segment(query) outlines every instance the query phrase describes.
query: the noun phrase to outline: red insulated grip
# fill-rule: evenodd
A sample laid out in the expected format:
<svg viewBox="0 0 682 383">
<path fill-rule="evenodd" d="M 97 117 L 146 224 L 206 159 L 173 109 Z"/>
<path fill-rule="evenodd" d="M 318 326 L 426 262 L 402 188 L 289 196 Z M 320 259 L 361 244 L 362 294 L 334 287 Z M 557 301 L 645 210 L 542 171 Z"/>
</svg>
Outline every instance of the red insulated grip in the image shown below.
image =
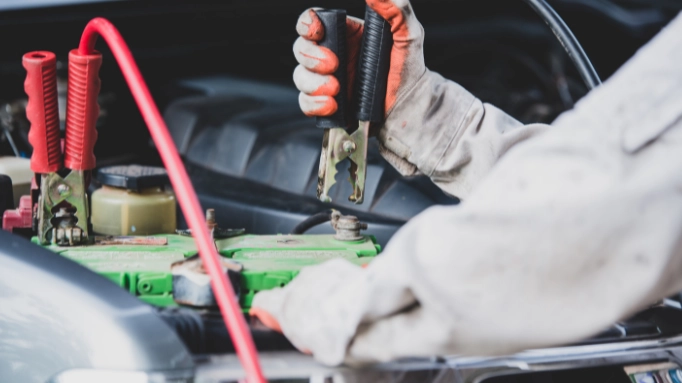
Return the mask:
<svg viewBox="0 0 682 383">
<path fill-rule="evenodd" d="M 56 71 L 56 57 L 54 53 L 46 51 L 35 51 L 27 53 L 23 56 L 23 65 L 27 72 L 27 76 L 24 85 L 28 98 L 28 103 L 26 107 L 26 115 L 31 124 L 28 137 L 33 149 L 30 165 L 32 170 L 36 173 L 48 173 L 58 171 L 62 166 L 62 157 L 60 141 Z"/>
<path fill-rule="evenodd" d="M 100 89 L 100 80 L 98 74 L 103 59 L 99 51 L 92 54 L 80 54 L 76 48 L 69 53 L 68 76 L 68 85 L 64 161 L 65 167 L 74 170 L 92 170 L 96 164 L 94 153 L 94 147 L 97 137 L 96 123 L 99 115 L 99 107 L 97 100 Z"/>
</svg>

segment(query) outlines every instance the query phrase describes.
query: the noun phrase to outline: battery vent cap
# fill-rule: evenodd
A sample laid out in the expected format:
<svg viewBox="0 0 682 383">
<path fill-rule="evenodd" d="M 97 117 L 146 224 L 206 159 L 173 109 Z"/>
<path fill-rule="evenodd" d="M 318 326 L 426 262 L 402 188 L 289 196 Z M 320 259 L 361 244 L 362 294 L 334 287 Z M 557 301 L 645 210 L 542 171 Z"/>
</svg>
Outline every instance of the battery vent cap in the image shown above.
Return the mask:
<svg viewBox="0 0 682 383">
<path fill-rule="evenodd" d="M 157 167 L 137 165 L 124 165 L 120 166 L 111 166 L 100 169 L 97 174 L 97 180 L 104 185 L 138 191 L 144 189 L 156 187 L 162 187 L 169 184 L 169 179 L 166 170 L 161 167 Z"/>
</svg>

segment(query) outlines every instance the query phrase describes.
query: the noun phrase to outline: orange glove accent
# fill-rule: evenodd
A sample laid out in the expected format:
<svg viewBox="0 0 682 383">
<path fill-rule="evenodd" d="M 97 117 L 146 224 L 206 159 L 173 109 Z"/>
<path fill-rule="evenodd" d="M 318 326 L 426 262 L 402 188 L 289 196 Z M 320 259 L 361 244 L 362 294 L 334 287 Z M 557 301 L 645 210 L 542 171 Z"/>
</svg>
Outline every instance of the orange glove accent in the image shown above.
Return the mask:
<svg viewBox="0 0 682 383">
<path fill-rule="evenodd" d="M 294 82 L 300 91 L 299 102 L 304 113 L 309 116 L 329 116 L 337 110 L 336 102 L 332 99 L 338 92 L 338 83 L 332 75 L 338 65 L 338 60 L 334 54 L 326 48 L 318 46 L 316 42 L 324 37 L 324 28 L 313 7 L 303 12 L 298 21 L 296 29 L 300 36 L 294 45 L 294 53 L 299 64 L 294 73 Z M 423 29 L 415 17 L 411 6 L 407 0 L 367 0 L 367 4 L 390 23 L 394 42 L 391 54 L 391 62 L 389 71 L 385 107 L 386 115 L 394 107 L 401 94 L 407 92 L 426 71 L 422 54 Z M 364 21 L 353 17 L 347 17 L 348 87 L 348 97 L 352 96 L 357 63 L 364 25 Z"/>
<path fill-rule="evenodd" d="M 265 326 L 272 330 L 282 333 L 281 327 L 278 321 L 268 312 L 258 307 L 254 307 L 249 310 L 249 315 L 254 316 L 260 320 Z"/>
<path fill-rule="evenodd" d="M 366 2 L 371 8 L 391 25 L 391 31 L 393 34 L 393 47 L 391 53 L 390 67 L 388 77 L 386 99 L 385 105 L 386 113 L 394 106 L 398 95 L 400 86 L 403 84 L 402 77 L 404 67 L 414 41 L 410 36 L 407 23 L 404 12 L 409 10 L 409 14 L 412 14 L 411 6 L 409 9 L 399 9 L 393 1 L 387 0 L 371 0 Z"/>
<path fill-rule="evenodd" d="M 283 333 L 282 329 L 279 323 L 275 317 L 265 310 L 258 307 L 254 307 L 249 310 L 249 315 L 254 316 L 260 320 L 265 326 L 274 331 L 281 333 Z M 312 355 L 312 351 L 305 349 L 300 349 L 298 350 L 305 354 Z"/>
</svg>

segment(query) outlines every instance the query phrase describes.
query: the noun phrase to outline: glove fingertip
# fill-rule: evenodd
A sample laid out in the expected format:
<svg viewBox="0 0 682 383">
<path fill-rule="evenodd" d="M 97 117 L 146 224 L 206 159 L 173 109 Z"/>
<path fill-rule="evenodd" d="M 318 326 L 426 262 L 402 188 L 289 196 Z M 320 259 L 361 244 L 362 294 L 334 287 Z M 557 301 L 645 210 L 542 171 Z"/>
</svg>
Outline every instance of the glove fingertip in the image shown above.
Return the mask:
<svg viewBox="0 0 682 383">
<path fill-rule="evenodd" d="M 325 117 L 333 115 L 337 110 L 338 108 L 336 101 L 333 98 L 329 97 L 327 102 L 322 103 L 322 104 L 320 108 L 316 110 L 314 115 L 317 116 Z"/>
<path fill-rule="evenodd" d="M 264 324 L 267 327 L 272 330 L 282 333 L 282 329 L 280 324 L 275 317 L 265 310 L 258 307 L 252 307 L 249 311 L 249 316 L 254 316 Z"/>
<path fill-rule="evenodd" d="M 301 109 L 306 116 L 311 117 L 323 117 L 332 115 L 337 111 L 338 105 L 332 96 L 313 96 L 301 93 L 299 97 L 299 102 Z"/>
<path fill-rule="evenodd" d="M 324 28 L 321 21 L 317 15 L 314 10 L 309 10 L 312 21 L 310 25 L 309 25 L 307 37 L 311 40 L 316 41 L 321 41 L 324 36 Z"/>
<path fill-rule="evenodd" d="M 329 49 L 325 47 L 319 47 L 320 52 L 324 57 L 318 59 L 318 63 L 312 69 L 315 73 L 324 74 L 333 74 L 338 68 L 339 64 L 339 60 L 335 53 Z"/>
<path fill-rule="evenodd" d="M 321 22 L 314 9 L 308 9 L 299 18 L 296 29 L 299 35 L 308 40 L 315 41 L 320 41 L 324 36 L 324 28 Z"/>
<path fill-rule="evenodd" d="M 317 88 L 311 95 L 316 96 L 320 95 L 329 96 L 335 96 L 339 93 L 340 89 L 340 85 L 336 77 L 332 76 L 328 76 L 327 81 Z"/>
</svg>

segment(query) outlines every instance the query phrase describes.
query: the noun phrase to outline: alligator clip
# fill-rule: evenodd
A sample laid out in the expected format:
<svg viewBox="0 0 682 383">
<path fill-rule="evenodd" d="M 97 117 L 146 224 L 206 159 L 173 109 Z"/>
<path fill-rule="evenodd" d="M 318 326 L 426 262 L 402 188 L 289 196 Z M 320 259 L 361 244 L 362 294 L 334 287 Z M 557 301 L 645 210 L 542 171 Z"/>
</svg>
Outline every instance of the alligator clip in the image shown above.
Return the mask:
<svg viewBox="0 0 682 383">
<path fill-rule="evenodd" d="M 95 163 L 93 150 L 97 135 L 95 126 L 99 111 L 97 100 L 99 85 L 98 71 L 101 64 L 101 54 L 81 55 L 75 50 L 69 53 L 69 74 L 64 149 L 63 153 L 59 125 L 56 68 L 56 57 L 53 52 L 41 51 L 29 52 L 23 56 L 23 64 L 27 72 L 25 90 L 28 96 L 26 111 L 30 123 L 29 140 L 32 146 L 31 169 L 35 172 L 40 191 L 36 208 L 37 235 L 41 243 L 68 246 L 83 244 L 89 240 L 89 206 L 86 192 Z"/>
<path fill-rule="evenodd" d="M 366 162 L 367 144 L 369 132 L 369 123 L 362 121 L 360 127 L 356 131 L 349 135 L 345 129 L 340 127 L 334 128 L 327 128 L 324 133 L 318 178 L 318 183 L 317 194 L 319 199 L 324 202 L 331 202 L 329 195 L 329 190 L 335 183 L 335 177 L 337 173 L 336 166 L 345 159 L 349 158 L 351 162 L 349 170 L 350 174 L 349 180 L 353 188 L 353 194 L 349 196 L 349 200 L 358 204 L 362 203 L 364 198 L 364 190 L 366 174 Z"/>
<path fill-rule="evenodd" d="M 349 201 L 359 204 L 363 203 L 367 167 L 366 160 L 370 126 L 374 122 L 381 122 L 384 117 L 384 106 L 392 40 L 390 25 L 370 8 L 366 6 L 365 24 L 358 62 L 354 98 L 356 117 L 359 122 L 358 128 L 351 132 L 347 131 L 347 110 L 346 106 L 348 99 L 346 29 L 346 10 L 321 10 L 316 12 L 325 29 L 325 35 L 319 44 L 333 51 L 339 59 L 339 66 L 334 74 L 339 81 L 340 90 L 335 98 L 338 108 L 334 115 L 317 119 L 317 127 L 325 129 L 323 140 L 318 176 L 317 197 L 324 202 L 332 202 L 328 192 L 335 183 L 336 169 L 337 164 L 347 158 L 351 161 L 349 169 L 350 175 L 349 180 L 353 188 L 353 193 L 349 197 Z"/>
</svg>

